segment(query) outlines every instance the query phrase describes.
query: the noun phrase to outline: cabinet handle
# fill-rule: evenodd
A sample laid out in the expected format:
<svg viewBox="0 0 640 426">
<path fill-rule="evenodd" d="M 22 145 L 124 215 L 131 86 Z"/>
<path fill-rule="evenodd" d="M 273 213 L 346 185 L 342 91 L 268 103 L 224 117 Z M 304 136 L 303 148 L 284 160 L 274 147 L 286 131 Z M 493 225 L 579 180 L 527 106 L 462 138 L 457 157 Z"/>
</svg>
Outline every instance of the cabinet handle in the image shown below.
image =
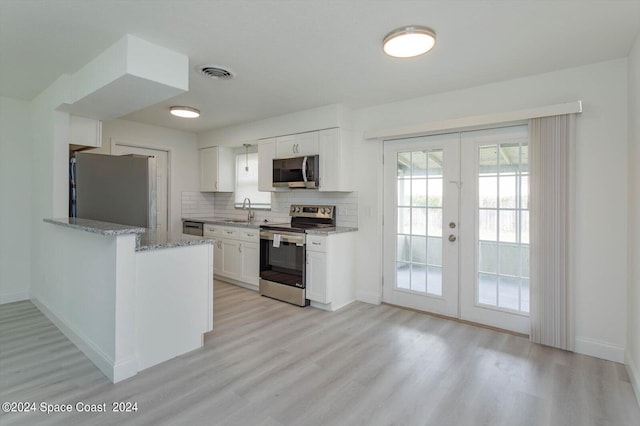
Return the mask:
<svg viewBox="0 0 640 426">
<path fill-rule="evenodd" d="M 306 263 L 307 265 L 310 264 L 309 261 L 309 253 L 306 253 Z"/>
<path fill-rule="evenodd" d="M 239 252 L 242 253 L 242 244 L 239 244 Z"/>
<path fill-rule="evenodd" d="M 312 245 L 321 245 L 321 243 L 316 241 L 314 241 L 313 240 Z"/>
<path fill-rule="evenodd" d="M 214 186 L 215 189 L 218 189 L 218 183 L 219 182 L 215 181 Z"/>
</svg>

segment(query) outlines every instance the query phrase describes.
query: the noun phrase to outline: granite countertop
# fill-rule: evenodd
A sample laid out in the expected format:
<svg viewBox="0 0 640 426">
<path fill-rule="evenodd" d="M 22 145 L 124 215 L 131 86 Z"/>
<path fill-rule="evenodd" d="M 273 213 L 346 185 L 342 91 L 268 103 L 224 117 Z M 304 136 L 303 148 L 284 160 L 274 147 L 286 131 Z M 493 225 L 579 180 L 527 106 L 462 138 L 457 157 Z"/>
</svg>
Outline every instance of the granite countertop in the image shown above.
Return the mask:
<svg viewBox="0 0 640 426">
<path fill-rule="evenodd" d="M 69 218 L 57 218 L 43 219 L 45 222 L 53 224 L 72 228 L 102 235 L 111 236 L 131 234 L 143 234 L 146 228 L 111 223 L 79 218 Z"/>
<path fill-rule="evenodd" d="M 161 231 L 153 229 L 146 229 L 144 233 L 141 235 L 136 247 L 136 251 L 147 251 L 167 248 L 171 248 L 196 245 L 205 244 L 213 244 L 213 240 L 209 238 L 182 234 L 172 234 L 165 231 Z"/>
<path fill-rule="evenodd" d="M 242 220 L 240 219 L 224 218 L 222 217 L 218 218 L 214 217 L 200 218 L 191 218 L 183 217 L 182 220 L 185 221 L 202 222 L 200 223 L 214 224 L 223 226 L 238 227 L 245 228 L 258 229 L 263 222 L 259 221 L 246 222 L 246 221 L 235 222 L 235 220 Z"/>
<path fill-rule="evenodd" d="M 312 229 L 307 229 L 306 232 L 307 234 L 316 235 L 328 235 L 333 234 L 350 232 L 354 232 L 358 231 L 358 228 L 352 227 L 342 227 L 338 226 L 336 227 L 332 227 Z"/>
</svg>

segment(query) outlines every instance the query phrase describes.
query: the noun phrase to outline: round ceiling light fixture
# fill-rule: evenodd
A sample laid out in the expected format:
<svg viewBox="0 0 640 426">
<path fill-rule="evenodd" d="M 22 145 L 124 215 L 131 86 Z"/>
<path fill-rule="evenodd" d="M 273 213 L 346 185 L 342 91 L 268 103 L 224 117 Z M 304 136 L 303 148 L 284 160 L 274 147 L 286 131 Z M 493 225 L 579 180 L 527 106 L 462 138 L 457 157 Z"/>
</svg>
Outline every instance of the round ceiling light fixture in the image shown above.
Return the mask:
<svg viewBox="0 0 640 426">
<path fill-rule="evenodd" d="M 389 56 L 401 58 L 408 58 L 421 55 L 429 51 L 434 47 L 436 38 L 435 32 L 429 28 L 420 26 L 405 26 L 397 29 L 389 33 L 383 40 L 383 51 Z"/>
<path fill-rule="evenodd" d="M 200 116 L 200 111 L 195 108 L 184 106 L 170 106 L 170 113 L 175 116 L 183 118 L 196 118 Z"/>
</svg>

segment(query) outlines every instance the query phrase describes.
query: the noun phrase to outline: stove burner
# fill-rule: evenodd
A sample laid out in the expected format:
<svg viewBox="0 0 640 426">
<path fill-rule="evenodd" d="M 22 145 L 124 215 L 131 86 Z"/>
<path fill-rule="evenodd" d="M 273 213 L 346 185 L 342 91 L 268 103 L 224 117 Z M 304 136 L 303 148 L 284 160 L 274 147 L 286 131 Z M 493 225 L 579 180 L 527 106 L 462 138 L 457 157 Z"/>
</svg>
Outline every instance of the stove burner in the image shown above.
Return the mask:
<svg viewBox="0 0 640 426">
<path fill-rule="evenodd" d="M 292 205 L 290 208 L 291 223 L 269 224 L 261 225 L 261 229 L 269 230 L 295 232 L 304 232 L 308 229 L 313 229 L 335 227 L 335 206 Z"/>
</svg>

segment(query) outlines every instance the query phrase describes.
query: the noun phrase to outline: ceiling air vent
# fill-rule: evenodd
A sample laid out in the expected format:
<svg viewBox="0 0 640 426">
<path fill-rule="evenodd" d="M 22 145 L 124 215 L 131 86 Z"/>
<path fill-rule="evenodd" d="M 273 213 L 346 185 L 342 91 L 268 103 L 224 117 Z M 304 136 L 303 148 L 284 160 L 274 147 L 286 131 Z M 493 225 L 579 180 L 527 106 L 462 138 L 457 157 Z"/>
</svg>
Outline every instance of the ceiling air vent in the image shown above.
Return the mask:
<svg viewBox="0 0 640 426">
<path fill-rule="evenodd" d="M 234 78 L 235 74 L 230 70 L 219 66 L 213 65 L 200 65 L 196 67 L 196 70 L 206 77 L 214 79 L 227 80 Z"/>
</svg>

